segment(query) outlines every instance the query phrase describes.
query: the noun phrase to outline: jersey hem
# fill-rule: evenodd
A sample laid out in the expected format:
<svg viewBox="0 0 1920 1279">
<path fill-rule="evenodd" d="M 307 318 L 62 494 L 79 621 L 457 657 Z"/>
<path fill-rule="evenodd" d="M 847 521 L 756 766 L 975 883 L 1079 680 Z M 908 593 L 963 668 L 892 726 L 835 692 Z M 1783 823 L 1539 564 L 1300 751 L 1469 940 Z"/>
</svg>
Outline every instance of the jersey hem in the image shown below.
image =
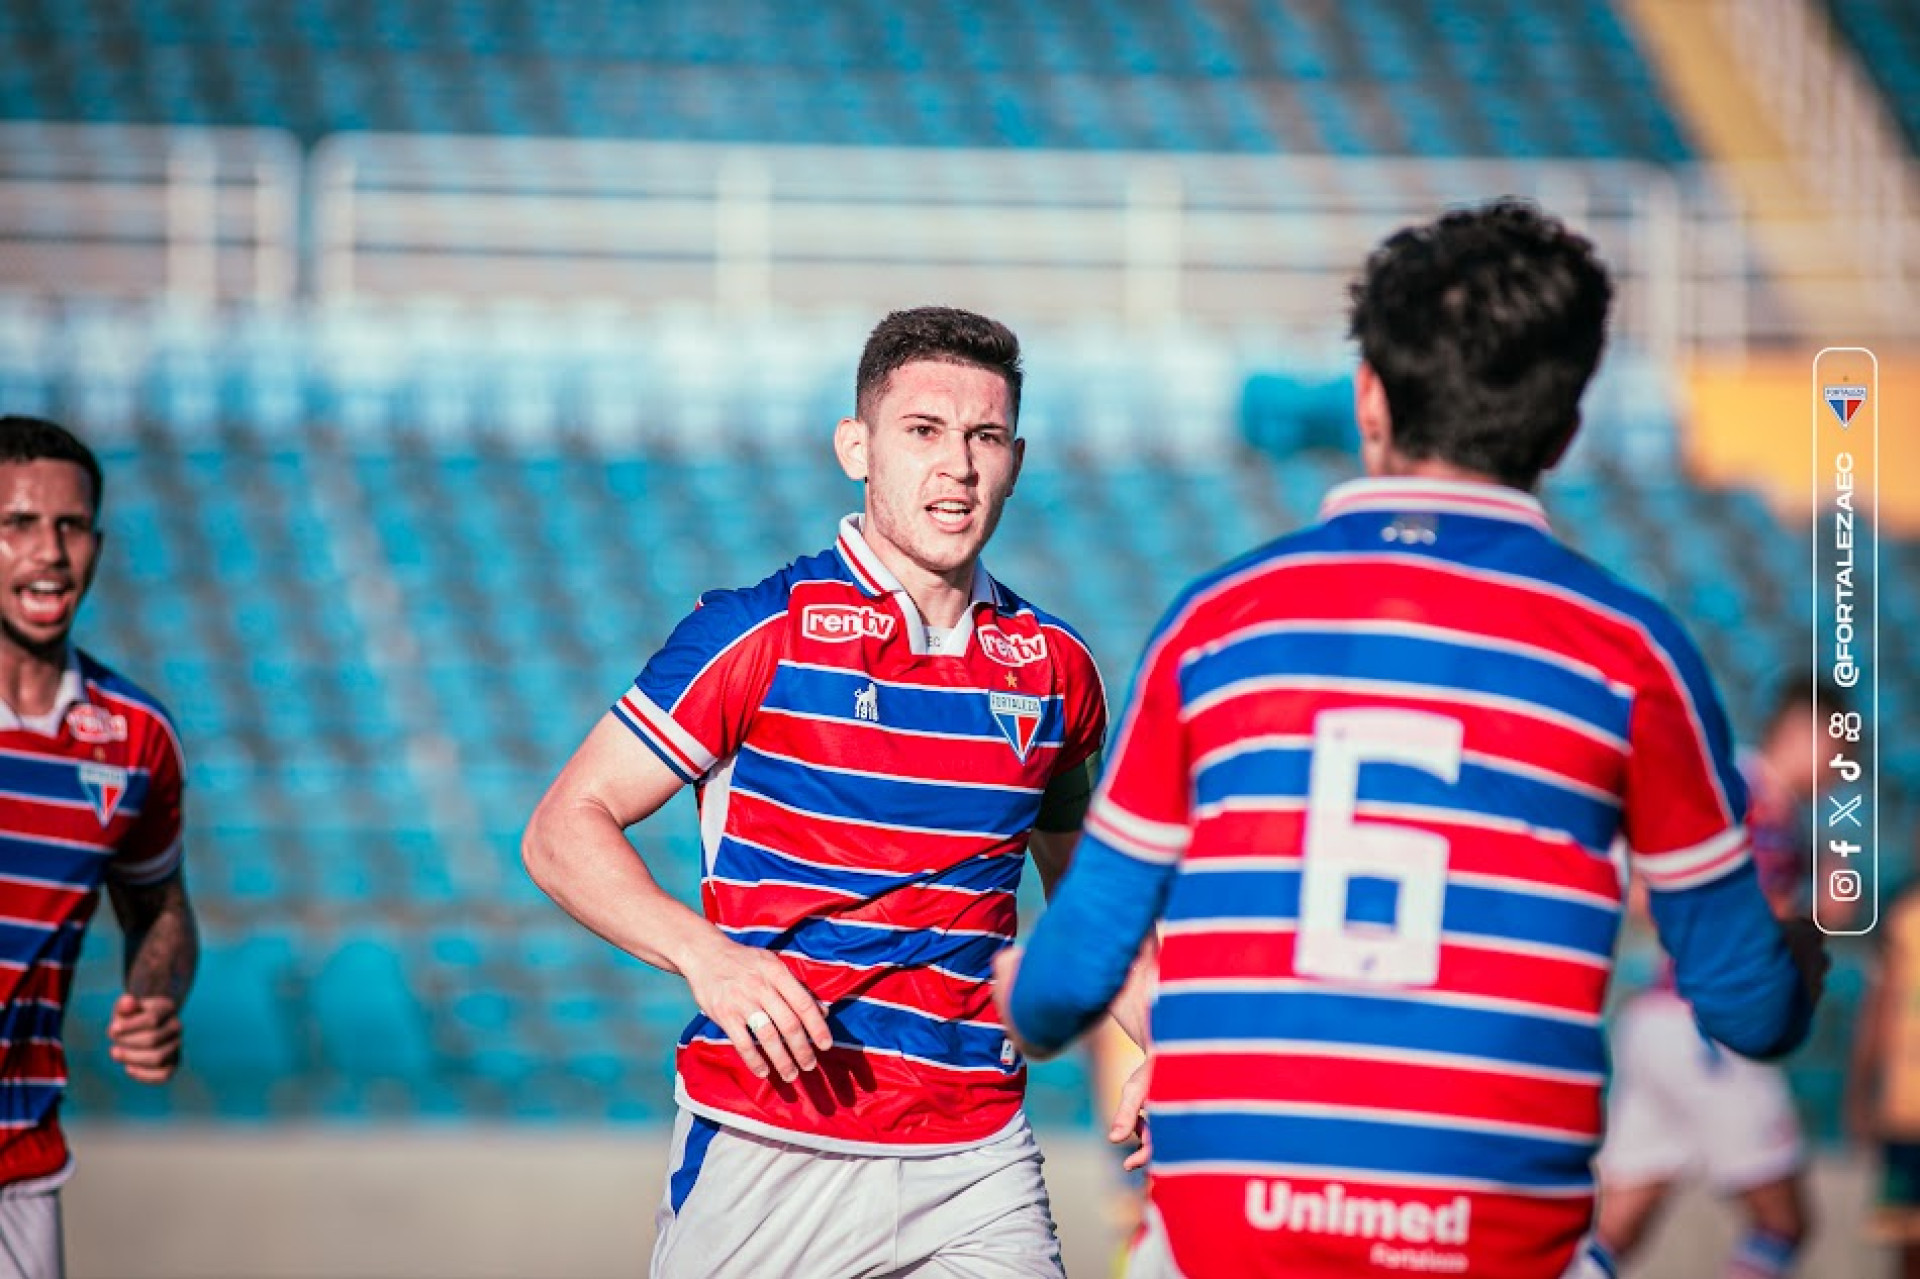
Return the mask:
<svg viewBox="0 0 1920 1279">
<path fill-rule="evenodd" d="M 59 1189 L 72 1178 L 75 1168 L 75 1161 L 70 1153 L 64 1163 L 51 1173 L 0 1184 L 0 1200 L 47 1194 Z"/>
<path fill-rule="evenodd" d="M 1002 1140 L 1029 1126 L 1024 1107 L 1017 1109 L 1012 1119 L 1000 1129 L 975 1139 L 938 1143 L 886 1143 L 843 1140 L 803 1131 L 787 1129 L 696 1101 L 688 1094 L 683 1077 L 676 1072 L 674 1090 L 676 1104 L 689 1112 L 735 1130 L 782 1143 L 830 1153 L 894 1157 L 915 1157 L 951 1154 L 974 1149 Z"/>
</svg>

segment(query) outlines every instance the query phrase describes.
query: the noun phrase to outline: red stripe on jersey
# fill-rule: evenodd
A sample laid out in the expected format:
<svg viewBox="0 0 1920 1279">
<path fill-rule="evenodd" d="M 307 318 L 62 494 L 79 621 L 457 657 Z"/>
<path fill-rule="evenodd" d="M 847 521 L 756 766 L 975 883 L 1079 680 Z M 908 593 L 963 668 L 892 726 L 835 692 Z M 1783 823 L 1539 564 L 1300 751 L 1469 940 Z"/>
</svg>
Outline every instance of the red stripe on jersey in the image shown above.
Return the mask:
<svg viewBox="0 0 1920 1279">
<path fill-rule="evenodd" d="M 67 918 L 83 906 L 89 890 L 75 886 L 37 882 L 15 878 L 0 879 L 0 894 L 4 894 L 6 915 L 14 919 L 40 921 Z"/>
<path fill-rule="evenodd" d="M 1594 905 L 1619 905 L 1623 899 L 1618 871 L 1611 862 L 1573 844 L 1550 844 L 1525 833 L 1395 813 L 1394 826 L 1437 833 L 1449 840 L 1447 868 L 1450 877 L 1481 877 L 1489 888 L 1512 887 L 1516 891 L 1535 889 L 1551 896 L 1567 896 Z M 1226 867 L 1238 859 L 1290 858 L 1296 870 L 1304 843 L 1305 819 L 1304 800 L 1295 807 L 1281 811 L 1229 812 L 1208 817 L 1196 824 L 1194 842 L 1186 856 L 1187 863 Z"/>
<path fill-rule="evenodd" d="M 1390 1182 L 1318 1177 L 1254 1177 L 1233 1172 L 1154 1177 L 1150 1190 L 1182 1273 L 1198 1276 L 1231 1275 L 1248 1279 L 1348 1279 L 1355 1275 L 1400 1271 L 1473 1275 L 1475 1279 L 1557 1279 L 1569 1266 L 1590 1224 L 1593 1200 L 1588 1196 L 1549 1199 L 1399 1185 Z M 1338 1198 L 1341 1230 L 1352 1224 L 1352 1234 L 1328 1231 L 1329 1205 Z M 1406 1205 L 1419 1205 L 1417 1228 L 1411 1231 Z"/>
<path fill-rule="evenodd" d="M 758 1080 L 731 1045 L 699 1041 L 681 1049 L 679 1067 L 688 1095 L 696 1102 L 741 1114 L 791 1133 L 812 1135 L 841 1142 L 887 1145 L 963 1144 L 1000 1131 L 1013 1121 L 1024 1092 L 1026 1072 L 958 1071 L 873 1050 L 862 1052 L 837 1045 L 821 1055 L 821 1065 L 789 1085 L 777 1075 Z"/>
<path fill-rule="evenodd" d="M 803 811 L 766 800 L 752 792 L 734 788 L 728 796 L 727 832 L 751 844 L 778 849 L 802 860 L 841 865 L 893 874 L 911 874 L 951 865 L 985 852 L 995 854 L 1024 847 L 1024 841 L 1005 840 L 986 846 L 980 836 L 878 826 Z"/>
<path fill-rule="evenodd" d="M 952 975 L 931 967 L 861 967 L 819 962 L 789 951 L 780 955 L 804 986 L 819 1000 L 830 1003 L 854 996 L 864 996 L 928 1011 L 951 1020 L 997 1020 L 989 983 Z"/>
<path fill-rule="evenodd" d="M 9 1044 L 0 1050 L 0 1074 L 5 1081 L 22 1080 L 44 1081 L 55 1080 L 63 1084 L 67 1081 L 67 1064 L 65 1052 L 59 1043 L 41 1040 Z M 6 1083 L 0 1082 L 0 1089 L 5 1089 Z"/>
<path fill-rule="evenodd" d="M 932 736 L 797 715 L 783 710 L 762 710 L 754 737 L 755 749 L 791 759 L 805 752 L 817 752 L 858 770 L 906 780 L 923 780 L 947 785 L 1004 772 L 1011 749 L 1005 737 Z M 1036 745 L 1032 757 L 1043 762 L 1061 754 L 1060 743 Z"/>
<path fill-rule="evenodd" d="M 1152 1104 L 1165 1105 L 1191 1101 L 1220 1104 L 1229 1109 L 1254 1109 L 1242 1103 L 1289 1103 L 1349 1107 L 1377 1112 L 1383 1107 L 1465 1119 L 1539 1126 L 1577 1139 L 1600 1130 L 1602 1088 L 1597 1080 L 1585 1082 L 1525 1075 L 1503 1062 L 1489 1061 L 1484 1068 L 1429 1062 L 1393 1048 L 1323 1053 L 1310 1046 L 1297 1051 L 1245 1052 L 1232 1050 L 1156 1052 L 1152 1077 Z M 1462 1043 L 1460 1052 L 1470 1055 L 1474 1046 Z"/>
</svg>

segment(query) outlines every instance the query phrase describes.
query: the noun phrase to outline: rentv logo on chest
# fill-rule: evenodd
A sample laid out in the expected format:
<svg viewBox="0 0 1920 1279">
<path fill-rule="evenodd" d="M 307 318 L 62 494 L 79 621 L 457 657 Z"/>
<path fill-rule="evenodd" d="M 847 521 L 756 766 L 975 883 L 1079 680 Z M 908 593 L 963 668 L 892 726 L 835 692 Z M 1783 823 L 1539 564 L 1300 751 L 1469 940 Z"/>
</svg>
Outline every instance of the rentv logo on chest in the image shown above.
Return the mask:
<svg viewBox="0 0 1920 1279">
<path fill-rule="evenodd" d="M 1044 635 L 1025 636 L 1010 634 L 993 625 L 981 625 L 977 632 L 983 651 L 992 659 L 1004 665 L 1021 666 L 1044 661 L 1047 656 L 1047 644 Z"/>
<path fill-rule="evenodd" d="M 891 637 L 895 626 L 895 618 L 874 608 L 853 605 L 809 605 L 802 612 L 802 633 L 806 638 L 827 641 L 851 641 L 863 638 L 885 640 Z"/>
</svg>

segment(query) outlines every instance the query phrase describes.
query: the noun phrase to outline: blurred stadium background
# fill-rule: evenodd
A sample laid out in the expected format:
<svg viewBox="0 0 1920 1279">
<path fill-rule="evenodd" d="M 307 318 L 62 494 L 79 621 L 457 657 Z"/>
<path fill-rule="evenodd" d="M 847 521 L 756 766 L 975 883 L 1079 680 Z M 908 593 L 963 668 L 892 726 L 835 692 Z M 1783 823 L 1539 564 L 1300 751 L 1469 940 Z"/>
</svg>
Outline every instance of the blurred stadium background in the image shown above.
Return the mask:
<svg viewBox="0 0 1920 1279">
<path fill-rule="evenodd" d="M 1354 472 L 1343 287 L 1375 239 L 1452 201 L 1530 194 L 1593 233 L 1624 282 L 1614 340 L 1576 454 L 1545 495 L 1566 536 L 1668 601 L 1701 638 L 1745 734 L 1781 672 L 1808 652 L 1807 429 L 1810 356 L 1829 344 L 1875 347 L 1882 395 L 1882 728 L 1888 884 L 1906 862 L 1920 790 L 1920 195 L 1920 10 L 1908 0 L 1074 0 L 1041 5 L 765 0 L 10 0 L 0 8 L 0 409 L 64 419 L 103 450 L 111 541 L 82 640 L 167 700 L 190 758 L 190 878 L 206 935 L 183 1078 L 164 1091 L 126 1083 L 101 1044 L 119 958 L 111 923 L 97 924 L 69 1021 L 80 1173 L 68 1196 L 76 1276 L 583 1275 L 641 1270 L 670 1107 L 669 1047 L 691 1009 L 682 986 L 614 953 L 551 908 L 518 868 L 519 829 L 554 769 L 702 588 L 747 582 L 819 544 L 856 497 L 827 452 L 865 330 L 889 307 L 941 300 L 1009 321 L 1029 346 L 1029 470 L 988 562 L 1086 631 L 1118 697 L 1148 625 L 1184 579 L 1311 516 L 1325 486 Z M 1810 1126 L 1827 1149 L 1819 1276 L 1875 1274 L 1858 1232 L 1864 1167 L 1839 1151 L 1841 1074 L 1865 949 L 1843 950 L 1818 1038 L 1793 1069 Z M 1072 1059 L 1036 1070 L 1033 1091 L 1075 1275 L 1102 1272 L 1108 1167 L 1090 1147 L 1086 1069 Z M 691 898 L 698 861 L 690 803 L 637 835 L 659 877 Z M 1717 1228 L 1696 1199 L 1643 1274 L 1707 1274 L 1687 1251 Z"/>
</svg>

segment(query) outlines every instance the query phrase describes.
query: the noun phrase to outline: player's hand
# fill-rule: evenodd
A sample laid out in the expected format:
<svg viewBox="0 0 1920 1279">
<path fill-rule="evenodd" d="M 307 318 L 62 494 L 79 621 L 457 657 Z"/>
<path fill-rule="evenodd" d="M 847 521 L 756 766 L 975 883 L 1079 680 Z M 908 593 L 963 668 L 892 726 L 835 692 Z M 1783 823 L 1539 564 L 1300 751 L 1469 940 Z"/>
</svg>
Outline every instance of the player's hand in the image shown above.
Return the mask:
<svg viewBox="0 0 1920 1279">
<path fill-rule="evenodd" d="M 181 1059 L 183 1030 L 178 1007 L 174 1000 L 165 996 L 138 996 L 123 992 L 114 1004 L 107 1029 L 111 1059 L 121 1064 L 130 1078 L 143 1083 L 158 1084 L 167 1082 L 175 1072 Z"/>
<path fill-rule="evenodd" d="M 1130 1172 L 1146 1165 L 1151 1159 L 1151 1138 L 1145 1108 L 1151 1073 L 1151 1057 L 1138 1065 L 1123 1084 L 1107 1134 L 1109 1142 L 1117 1145 L 1136 1140 L 1140 1147 L 1129 1153 L 1123 1163 L 1123 1170 Z"/>
<path fill-rule="evenodd" d="M 1051 1054 L 1040 1053 L 1022 1039 L 1014 1025 L 1010 1012 L 1010 1002 L 1023 954 L 1023 947 L 1009 946 L 1000 951 L 993 959 L 994 997 L 997 1011 L 1006 1036 L 1022 1055 L 1032 1060 L 1040 1060 Z"/>
<path fill-rule="evenodd" d="M 1825 936 L 1811 919 L 1802 916 L 1783 920 L 1781 926 L 1783 937 L 1811 1001 L 1817 1004 L 1824 991 L 1825 980 L 1832 963 L 1831 957 L 1826 948 Z"/>
<path fill-rule="evenodd" d="M 723 1029 L 741 1057 L 760 1079 L 773 1072 L 789 1083 L 818 1065 L 818 1055 L 834 1043 L 820 1004 L 779 957 L 768 951 L 735 943 L 716 933 L 712 944 L 681 968 L 700 1010 Z"/>
</svg>

